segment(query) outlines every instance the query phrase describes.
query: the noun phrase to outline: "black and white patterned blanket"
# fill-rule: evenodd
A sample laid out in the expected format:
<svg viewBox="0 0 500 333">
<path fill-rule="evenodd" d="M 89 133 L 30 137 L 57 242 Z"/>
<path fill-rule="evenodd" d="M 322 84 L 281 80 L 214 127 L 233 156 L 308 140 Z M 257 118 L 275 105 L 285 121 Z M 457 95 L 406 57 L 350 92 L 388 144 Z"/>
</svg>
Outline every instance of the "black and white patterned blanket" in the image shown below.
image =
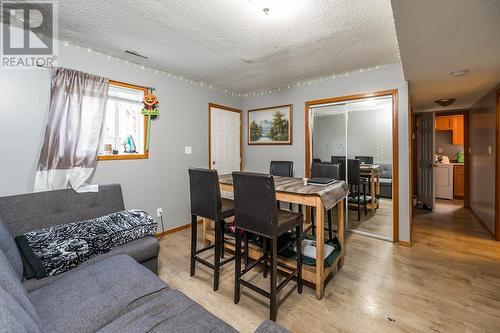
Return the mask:
<svg viewBox="0 0 500 333">
<path fill-rule="evenodd" d="M 146 236 L 155 234 L 157 227 L 157 223 L 152 217 L 142 210 L 126 210 L 94 219 L 67 224 L 54 226 L 30 232 L 16 237 L 16 242 L 20 251 L 24 266 L 24 274 L 26 278 L 53 276 L 69 270 L 95 256 L 105 253 L 118 246 Z"/>
</svg>

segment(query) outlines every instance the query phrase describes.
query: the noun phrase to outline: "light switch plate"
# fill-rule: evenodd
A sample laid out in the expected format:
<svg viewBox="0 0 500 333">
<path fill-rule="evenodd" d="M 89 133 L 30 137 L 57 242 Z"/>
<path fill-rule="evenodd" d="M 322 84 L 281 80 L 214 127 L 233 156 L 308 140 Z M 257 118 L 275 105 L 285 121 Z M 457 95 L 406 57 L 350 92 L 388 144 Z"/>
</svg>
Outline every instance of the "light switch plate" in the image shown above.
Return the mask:
<svg viewBox="0 0 500 333">
<path fill-rule="evenodd" d="M 488 152 L 491 156 L 492 152 L 492 146 L 488 146 Z"/>
<path fill-rule="evenodd" d="M 192 147 L 190 146 L 186 146 L 185 149 L 185 154 L 192 154 Z"/>
</svg>

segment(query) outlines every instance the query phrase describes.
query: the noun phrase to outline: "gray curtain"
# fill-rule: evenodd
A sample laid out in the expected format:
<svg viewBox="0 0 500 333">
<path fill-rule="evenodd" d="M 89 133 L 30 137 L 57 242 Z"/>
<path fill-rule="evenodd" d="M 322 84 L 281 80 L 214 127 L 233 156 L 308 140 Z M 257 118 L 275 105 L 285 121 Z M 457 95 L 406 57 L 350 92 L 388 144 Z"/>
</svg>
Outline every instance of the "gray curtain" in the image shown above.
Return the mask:
<svg viewBox="0 0 500 333">
<path fill-rule="evenodd" d="M 109 80 L 98 76 L 74 70 L 62 68 L 54 68 L 52 74 L 52 81 L 50 111 L 45 133 L 44 143 L 40 154 L 35 183 L 34 191 L 42 191 L 68 188 L 70 185 L 75 191 L 85 189 L 84 183 L 91 175 L 96 164 L 100 136 L 103 125 L 107 100 Z"/>
</svg>

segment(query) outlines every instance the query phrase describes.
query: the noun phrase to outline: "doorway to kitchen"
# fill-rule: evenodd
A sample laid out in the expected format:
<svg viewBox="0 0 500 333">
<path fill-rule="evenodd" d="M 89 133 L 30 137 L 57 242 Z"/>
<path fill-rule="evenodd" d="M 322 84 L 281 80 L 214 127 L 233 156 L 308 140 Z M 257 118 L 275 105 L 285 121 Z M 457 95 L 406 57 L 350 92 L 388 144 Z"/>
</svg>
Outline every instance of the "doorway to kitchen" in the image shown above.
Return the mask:
<svg viewBox="0 0 500 333">
<path fill-rule="evenodd" d="M 413 158 L 414 182 L 414 208 L 438 211 L 447 211 L 452 208 L 468 207 L 468 186 L 469 182 L 468 175 L 469 152 L 468 135 L 468 114 L 467 109 L 447 112 L 422 113 L 414 116 L 414 154 Z"/>
</svg>

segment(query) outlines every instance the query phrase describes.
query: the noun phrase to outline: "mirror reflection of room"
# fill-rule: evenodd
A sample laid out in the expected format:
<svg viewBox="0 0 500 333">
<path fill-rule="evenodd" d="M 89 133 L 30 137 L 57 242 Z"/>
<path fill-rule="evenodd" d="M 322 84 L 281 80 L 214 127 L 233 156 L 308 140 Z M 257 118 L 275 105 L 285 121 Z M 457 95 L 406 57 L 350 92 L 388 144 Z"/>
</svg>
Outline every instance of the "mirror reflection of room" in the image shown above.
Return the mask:
<svg viewBox="0 0 500 333">
<path fill-rule="evenodd" d="M 392 155 L 392 96 L 386 96 L 375 98 L 363 99 L 325 105 L 318 105 L 311 109 L 312 125 L 312 156 L 311 177 L 315 176 L 313 171 L 319 169 L 316 165 L 329 164 L 338 164 L 338 178 L 348 182 L 351 193 L 348 199 L 347 226 L 351 231 L 392 241 Z"/>
</svg>

